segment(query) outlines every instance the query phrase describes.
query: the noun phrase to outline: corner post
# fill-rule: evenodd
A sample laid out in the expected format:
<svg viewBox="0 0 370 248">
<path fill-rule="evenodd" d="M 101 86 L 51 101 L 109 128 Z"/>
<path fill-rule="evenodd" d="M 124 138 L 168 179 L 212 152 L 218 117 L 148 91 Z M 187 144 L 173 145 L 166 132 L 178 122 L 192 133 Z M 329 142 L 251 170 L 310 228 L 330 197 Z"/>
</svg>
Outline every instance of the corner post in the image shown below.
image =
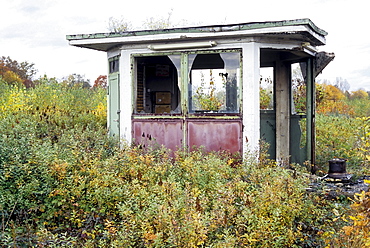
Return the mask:
<svg viewBox="0 0 370 248">
<path fill-rule="evenodd" d="M 134 107 L 134 95 L 135 89 L 133 85 L 134 77 L 133 73 L 131 70 L 131 52 L 122 50 L 121 52 L 120 69 L 120 80 L 122 87 L 120 87 L 120 112 L 121 117 L 120 128 L 120 138 L 129 143 L 129 145 L 132 141 L 132 115 Z"/>
<path fill-rule="evenodd" d="M 242 45 L 242 54 L 243 58 L 242 71 L 242 92 L 241 90 L 242 97 L 241 102 L 242 112 L 242 122 L 243 128 L 242 135 L 243 153 L 249 152 L 253 152 L 258 151 L 259 146 L 260 132 L 260 99 L 259 95 L 260 61 L 260 48 L 258 44 L 254 42 L 250 42 Z"/>
<path fill-rule="evenodd" d="M 313 58 L 308 58 L 307 63 L 307 68 L 306 97 L 306 105 L 307 117 L 306 128 L 307 132 L 306 135 L 307 154 L 307 159 L 313 166 L 315 163 L 315 101 L 315 84 L 314 79 L 313 62 Z"/>
</svg>

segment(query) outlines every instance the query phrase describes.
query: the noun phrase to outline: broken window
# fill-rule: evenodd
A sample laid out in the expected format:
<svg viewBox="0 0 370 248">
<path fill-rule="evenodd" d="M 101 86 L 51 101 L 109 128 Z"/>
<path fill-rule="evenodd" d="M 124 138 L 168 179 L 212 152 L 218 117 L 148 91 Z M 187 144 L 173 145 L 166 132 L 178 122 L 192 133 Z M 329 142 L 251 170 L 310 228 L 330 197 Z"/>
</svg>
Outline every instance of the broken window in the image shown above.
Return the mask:
<svg viewBox="0 0 370 248">
<path fill-rule="evenodd" d="M 221 53 L 207 53 L 189 54 L 188 58 L 189 72 L 189 112 L 194 113 L 235 113 L 239 112 L 238 95 L 238 91 L 240 83 L 240 52 L 223 52 Z"/>
<path fill-rule="evenodd" d="M 135 58 L 136 70 L 136 105 L 135 112 L 143 114 L 149 113 L 154 114 L 172 114 L 181 113 L 179 78 L 180 72 L 180 63 L 181 55 L 163 55 L 161 56 L 149 56 L 137 57 Z"/>
<path fill-rule="evenodd" d="M 134 57 L 135 71 L 135 114 L 181 114 L 182 112 L 199 113 L 239 113 L 239 93 L 241 62 L 241 55 L 239 50 L 232 50 L 234 51 L 216 52 L 181 53 L 165 55 L 138 55 Z M 188 93 L 189 101 L 183 101 L 183 106 L 187 106 L 187 111 L 181 108 L 181 96 L 185 96 Z M 187 70 L 189 77 L 180 79 L 180 75 Z M 180 92 L 182 87 L 186 88 L 188 84 L 188 92 Z M 180 66 L 188 64 L 188 68 Z"/>
<path fill-rule="evenodd" d="M 306 112 L 306 85 L 304 77 L 304 73 L 306 68 L 306 63 L 304 62 L 300 62 L 302 63 L 294 63 L 291 65 L 292 91 L 292 114 L 305 114 Z"/>
<path fill-rule="evenodd" d="M 264 67 L 260 69 L 260 109 L 263 110 L 273 110 L 274 108 L 274 67 Z"/>
</svg>

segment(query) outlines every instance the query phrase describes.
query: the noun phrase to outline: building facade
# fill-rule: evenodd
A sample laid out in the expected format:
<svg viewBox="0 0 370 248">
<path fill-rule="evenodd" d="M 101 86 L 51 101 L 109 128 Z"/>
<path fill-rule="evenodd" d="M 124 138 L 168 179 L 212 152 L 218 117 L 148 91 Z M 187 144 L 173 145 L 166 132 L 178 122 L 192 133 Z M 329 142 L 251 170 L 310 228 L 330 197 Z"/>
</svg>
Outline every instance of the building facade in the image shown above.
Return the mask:
<svg viewBox="0 0 370 248">
<path fill-rule="evenodd" d="M 171 149 L 203 147 L 207 150 L 224 150 L 241 153 L 258 149 L 262 139 L 270 144 L 269 152 L 271 157 L 282 163 L 310 161 L 314 163 L 315 84 L 314 79 L 333 58 L 333 54 L 318 51 L 317 47 L 325 45 L 326 32 L 319 28 L 310 19 L 300 19 L 274 22 L 263 22 L 153 30 L 129 31 L 120 33 L 68 35 L 67 39 L 71 45 L 106 52 L 108 63 L 108 127 L 111 135 L 116 135 L 128 142 L 145 145 L 161 144 Z M 294 74 L 300 72 L 299 87 L 304 86 L 304 95 L 299 100 L 305 104 L 298 109 L 293 99 L 298 86 L 294 82 Z M 262 101 L 263 95 L 267 100 L 268 104 Z M 262 77 L 263 71 L 269 75 Z"/>
</svg>

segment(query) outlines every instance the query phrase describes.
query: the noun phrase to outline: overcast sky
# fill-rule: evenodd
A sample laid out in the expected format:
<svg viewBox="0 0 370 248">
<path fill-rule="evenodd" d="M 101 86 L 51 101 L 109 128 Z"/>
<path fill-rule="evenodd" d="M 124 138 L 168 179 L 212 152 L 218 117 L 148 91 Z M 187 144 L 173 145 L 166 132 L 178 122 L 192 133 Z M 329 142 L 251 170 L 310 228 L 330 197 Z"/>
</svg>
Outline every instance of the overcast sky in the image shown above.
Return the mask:
<svg viewBox="0 0 370 248">
<path fill-rule="evenodd" d="M 260 21 L 276 21 L 294 19 L 309 18 L 320 28 L 328 32 L 327 45 L 318 49 L 335 53 L 336 57 L 318 78 L 333 81 L 337 78 L 346 79 L 351 86 L 351 92 L 360 88 L 370 90 L 370 33 L 367 26 L 370 22 L 368 2 L 364 0 L 280 0 L 257 0 L 253 1 L 245 0 L 210 1 L 188 0 L 184 1 L 164 0 L 143 0 L 139 1 L 107 0 L 103 1 L 79 0 L 1 0 L 0 45 L 0 56 L 7 56 L 19 62 L 26 61 L 35 64 L 39 76 L 46 74 L 49 77 L 61 78 L 73 73 L 84 75 L 92 82 L 100 75 L 107 75 L 106 54 L 102 52 L 69 46 L 65 35 L 89 33 L 99 33 L 108 31 L 108 22 L 110 17 L 121 18 L 131 21 L 135 27 L 140 27 L 147 18 L 166 17 L 172 8 L 172 22 L 176 23 L 185 20 L 190 24 L 199 23 L 206 25 L 240 23 Z"/>
</svg>

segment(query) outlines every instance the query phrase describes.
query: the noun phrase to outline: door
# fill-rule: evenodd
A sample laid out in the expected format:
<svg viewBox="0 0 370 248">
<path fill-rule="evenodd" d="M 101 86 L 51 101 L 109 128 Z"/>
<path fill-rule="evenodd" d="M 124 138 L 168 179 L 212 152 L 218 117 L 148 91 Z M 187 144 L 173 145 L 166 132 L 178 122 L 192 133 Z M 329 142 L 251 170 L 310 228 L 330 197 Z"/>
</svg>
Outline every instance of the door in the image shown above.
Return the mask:
<svg viewBox="0 0 370 248">
<path fill-rule="evenodd" d="M 108 94 L 109 94 L 108 99 L 108 126 L 109 134 L 113 136 L 119 136 L 120 111 L 119 102 L 120 102 L 119 95 L 120 88 L 119 85 L 119 73 L 111 73 L 113 74 L 109 74 L 108 83 L 109 83 Z"/>
</svg>

